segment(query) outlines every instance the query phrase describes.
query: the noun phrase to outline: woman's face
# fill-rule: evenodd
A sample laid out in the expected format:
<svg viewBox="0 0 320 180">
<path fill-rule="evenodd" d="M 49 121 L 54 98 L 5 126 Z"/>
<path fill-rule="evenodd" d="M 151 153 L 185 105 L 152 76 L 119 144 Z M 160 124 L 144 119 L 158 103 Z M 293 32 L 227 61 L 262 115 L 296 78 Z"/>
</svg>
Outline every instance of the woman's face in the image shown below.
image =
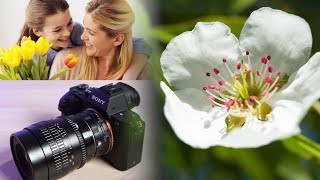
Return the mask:
<svg viewBox="0 0 320 180">
<path fill-rule="evenodd" d="M 90 14 L 86 13 L 84 19 L 83 23 L 85 27 L 85 29 L 82 35 L 81 34 L 81 39 L 85 42 L 86 54 L 89 56 L 98 56 L 96 57 L 110 55 L 110 52 L 115 51 L 117 46 L 116 42 L 116 38 L 110 38 L 105 32 L 101 30 L 100 25 L 93 20 Z"/>
<path fill-rule="evenodd" d="M 68 46 L 70 41 L 70 36 L 73 29 L 72 20 L 69 9 L 63 12 L 61 11 L 53 15 L 46 17 L 44 27 L 40 30 L 34 30 L 35 34 L 40 37 L 41 36 L 42 36 L 50 41 L 49 42 L 53 43 L 52 49 L 59 49 L 64 48 Z"/>
</svg>

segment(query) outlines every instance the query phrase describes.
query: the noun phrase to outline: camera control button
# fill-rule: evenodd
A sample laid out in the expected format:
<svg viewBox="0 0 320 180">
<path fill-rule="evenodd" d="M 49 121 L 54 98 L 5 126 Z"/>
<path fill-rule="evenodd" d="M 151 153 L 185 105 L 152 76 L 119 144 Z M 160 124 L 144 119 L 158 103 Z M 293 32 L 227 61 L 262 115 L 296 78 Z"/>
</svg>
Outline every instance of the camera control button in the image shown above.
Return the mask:
<svg viewBox="0 0 320 180">
<path fill-rule="evenodd" d="M 89 86 L 86 84 L 81 84 L 77 85 L 78 89 L 82 89 L 83 90 L 88 88 Z"/>
</svg>

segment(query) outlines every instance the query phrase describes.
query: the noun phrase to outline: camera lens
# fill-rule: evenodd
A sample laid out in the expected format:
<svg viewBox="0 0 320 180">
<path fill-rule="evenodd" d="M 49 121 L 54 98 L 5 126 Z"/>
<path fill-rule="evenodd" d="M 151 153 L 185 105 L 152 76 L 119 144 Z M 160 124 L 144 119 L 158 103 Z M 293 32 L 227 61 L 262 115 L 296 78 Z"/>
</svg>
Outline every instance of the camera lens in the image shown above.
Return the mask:
<svg viewBox="0 0 320 180">
<path fill-rule="evenodd" d="M 29 180 L 56 179 L 64 176 L 72 170 L 80 168 L 88 161 L 92 158 L 108 153 L 112 149 L 113 143 L 113 137 L 111 127 L 108 121 L 102 118 L 102 116 L 93 109 L 88 109 L 78 114 L 67 116 L 60 116 L 53 120 L 43 121 L 32 125 L 22 130 L 11 135 L 10 140 L 11 149 L 15 163 L 23 179 Z"/>
<path fill-rule="evenodd" d="M 124 83 L 118 82 L 120 83 L 115 84 L 114 87 L 117 88 L 121 88 L 123 91 L 125 95 L 128 105 L 128 106 L 130 109 L 134 107 L 139 105 L 140 103 L 140 97 L 138 92 L 132 87 Z"/>
<path fill-rule="evenodd" d="M 16 148 L 15 146 L 17 158 L 20 163 L 19 165 L 22 167 L 20 167 L 22 170 L 22 175 L 23 173 L 25 177 L 30 177 L 34 176 L 32 175 L 33 173 L 29 157 L 24 149 L 20 144 L 16 144 Z"/>
</svg>

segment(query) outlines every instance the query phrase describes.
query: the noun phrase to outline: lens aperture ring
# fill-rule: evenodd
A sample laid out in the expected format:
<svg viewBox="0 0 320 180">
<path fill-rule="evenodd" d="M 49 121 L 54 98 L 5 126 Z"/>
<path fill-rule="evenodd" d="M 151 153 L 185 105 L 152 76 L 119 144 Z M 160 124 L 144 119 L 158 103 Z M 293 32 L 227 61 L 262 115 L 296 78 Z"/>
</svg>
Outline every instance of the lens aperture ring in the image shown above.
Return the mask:
<svg viewBox="0 0 320 180">
<path fill-rule="evenodd" d="M 87 154 L 85 145 L 84 140 L 80 132 L 79 131 L 78 125 L 70 119 L 66 117 L 64 117 L 64 118 L 69 124 L 72 128 L 76 135 L 79 141 L 80 148 L 82 160 L 81 158 L 81 164 L 79 168 L 83 167 L 87 160 Z"/>
</svg>

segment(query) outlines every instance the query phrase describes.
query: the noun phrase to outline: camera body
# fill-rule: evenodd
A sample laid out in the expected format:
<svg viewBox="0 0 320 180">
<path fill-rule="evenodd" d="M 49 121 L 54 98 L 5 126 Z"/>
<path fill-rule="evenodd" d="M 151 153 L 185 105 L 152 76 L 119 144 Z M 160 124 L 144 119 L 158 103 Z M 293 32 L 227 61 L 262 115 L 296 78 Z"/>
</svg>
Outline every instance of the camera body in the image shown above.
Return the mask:
<svg viewBox="0 0 320 180">
<path fill-rule="evenodd" d="M 107 162 L 117 169 L 123 171 L 128 169 L 134 166 L 141 161 L 142 152 L 145 127 L 145 123 L 141 119 L 139 115 L 130 109 L 139 105 L 140 101 L 139 95 L 134 88 L 133 88 L 121 82 L 114 85 L 110 84 L 97 88 L 90 87 L 86 84 L 80 84 L 70 88 L 70 91 L 65 94 L 59 101 L 58 109 L 61 111 L 63 116 L 67 116 L 79 113 L 89 108 L 96 111 L 109 123 L 113 139 L 113 146 L 110 152 L 107 152 L 101 156 Z M 134 91 L 137 93 L 127 93 Z"/>
</svg>

